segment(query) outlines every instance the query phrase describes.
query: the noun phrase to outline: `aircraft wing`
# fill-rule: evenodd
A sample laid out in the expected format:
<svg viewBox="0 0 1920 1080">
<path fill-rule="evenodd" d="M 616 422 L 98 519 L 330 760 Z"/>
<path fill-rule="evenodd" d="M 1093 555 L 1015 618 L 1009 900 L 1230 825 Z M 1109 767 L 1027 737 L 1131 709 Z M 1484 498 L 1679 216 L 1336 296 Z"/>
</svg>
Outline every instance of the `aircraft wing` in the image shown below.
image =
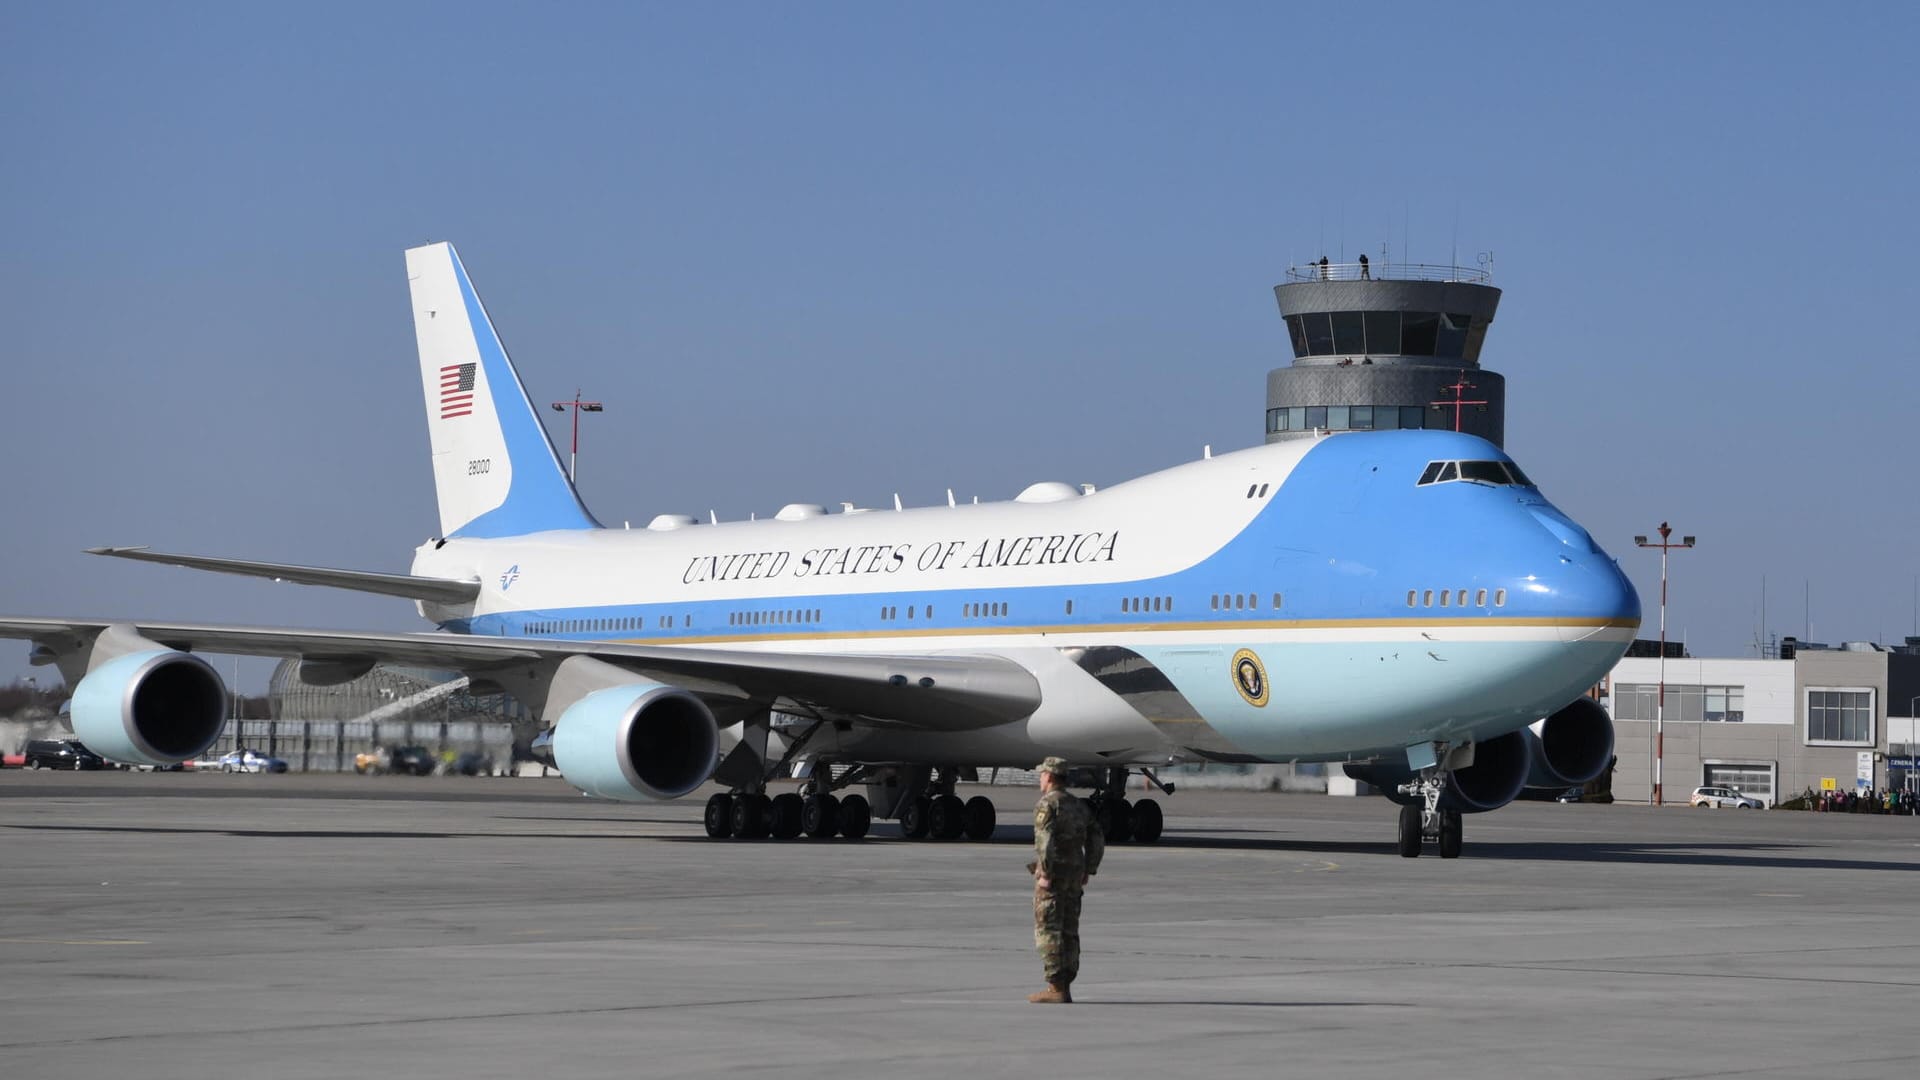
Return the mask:
<svg viewBox="0 0 1920 1080">
<path fill-rule="evenodd" d="M 479 680 L 521 664 L 553 664 L 572 656 L 587 656 L 632 670 L 639 677 L 679 686 L 704 697 L 769 701 L 782 697 L 871 722 L 932 731 L 968 731 L 1025 718 L 1041 704 L 1039 684 L 1025 668 L 1006 658 L 988 655 L 909 656 L 784 653 L 714 648 L 640 646 L 580 641 L 547 641 L 439 633 L 392 634 L 150 622 L 0 617 L 0 637 L 32 640 L 39 663 L 81 653 L 108 627 L 127 628 L 154 642 L 183 651 L 283 657 L 346 668 L 383 662 L 459 670 Z"/>
<path fill-rule="evenodd" d="M 471 602 L 480 593 L 478 582 L 404 575 L 156 552 L 144 547 L 103 547 L 86 549 L 85 553 L 246 576 L 260 577 L 300 584 L 331 587 L 453 605 Z"/>
</svg>

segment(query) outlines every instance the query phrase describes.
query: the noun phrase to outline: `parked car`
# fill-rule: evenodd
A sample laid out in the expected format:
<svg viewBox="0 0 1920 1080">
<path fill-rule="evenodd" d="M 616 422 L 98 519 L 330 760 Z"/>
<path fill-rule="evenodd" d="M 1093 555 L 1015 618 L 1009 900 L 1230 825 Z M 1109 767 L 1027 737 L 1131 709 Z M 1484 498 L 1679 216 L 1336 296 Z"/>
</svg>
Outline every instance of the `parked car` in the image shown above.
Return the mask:
<svg viewBox="0 0 1920 1080">
<path fill-rule="evenodd" d="M 487 754 L 477 751 L 468 751 L 457 756 L 448 767 L 449 774 L 471 776 L 484 776 L 493 774 L 495 767 L 494 759 Z"/>
<path fill-rule="evenodd" d="M 1764 808 L 1764 803 L 1733 788 L 1721 786 L 1702 786 L 1694 789 L 1688 802 L 1691 807 L 1757 809 Z"/>
<path fill-rule="evenodd" d="M 436 757 L 424 747 L 416 746 L 398 746 L 390 748 L 387 753 L 387 769 L 395 773 L 416 776 L 432 775 L 438 765 Z"/>
<path fill-rule="evenodd" d="M 1560 803 L 1575 803 L 1584 801 L 1585 797 L 1583 786 L 1573 786 L 1560 793 L 1555 800 Z"/>
<path fill-rule="evenodd" d="M 262 754 L 250 748 L 241 748 L 223 755 L 217 763 L 222 772 L 263 773 L 284 773 L 288 771 L 288 763 L 282 759 Z"/>
<path fill-rule="evenodd" d="M 29 741 L 24 749 L 24 765 L 31 769 L 47 768 L 83 770 L 101 769 L 107 764 L 104 760 L 75 739 L 40 739 Z"/>
</svg>

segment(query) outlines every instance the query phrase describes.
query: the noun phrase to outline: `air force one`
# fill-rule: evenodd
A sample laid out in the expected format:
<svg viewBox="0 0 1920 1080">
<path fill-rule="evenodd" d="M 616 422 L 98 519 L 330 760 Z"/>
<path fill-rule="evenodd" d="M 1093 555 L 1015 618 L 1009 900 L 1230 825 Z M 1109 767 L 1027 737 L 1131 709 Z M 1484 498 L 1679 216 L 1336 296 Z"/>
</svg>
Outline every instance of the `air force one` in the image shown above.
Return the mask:
<svg viewBox="0 0 1920 1080">
<path fill-rule="evenodd" d="M 538 741 L 572 784 L 590 795 L 623 800 L 678 799 L 711 780 L 727 788 L 705 807 L 710 836 L 865 836 L 874 818 L 897 819 L 905 836 L 985 839 L 995 828 L 992 802 L 957 797 L 954 785 L 986 768 L 1027 767 L 1052 754 L 1081 766 L 1110 839 L 1157 840 L 1164 817 L 1153 799 L 1126 799 L 1132 773 L 1169 792 L 1152 770 L 1189 762 L 1334 762 L 1399 803 L 1398 852 L 1460 854 L 1463 814 L 1500 808 L 1529 786 L 1563 788 L 1598 777 L 1611 760 L 1613 725 L 1586 693 L 1622 655 L 1640 623 L 1639 598 L 1614 561 L 1501 451 L 1478 437 L 1428 429 L 1336 434 L 1215 455 L 1103 489 L 1038 482 L 1009 502 L 870 511 L 792 504 L 767 519 L 719 524 L 663 514 L 643 529 L 603 528 L 579 499 L 452 245 L 442 242 L 406 252 L 441 534 L 418 548 L 405 575 L 108 548 L 95 553 L 410 598 L 440 633 L 387 634 L 46 618 L 0 618 L 0 635 L 31 639 L 33 663 L 57 665 L 71 687 L 74 732 L 93 750 L 126 763 L 167 764 L 201 754 L 225 723 L 225 686 L 199 652 L 296 657 L 308 682 L 343 683 L 386 661 L 458 670 L 525 703 L 547 726 Z M 769 781 L 796 777 L 802 787 L 768 798 Z"/>
</svg>

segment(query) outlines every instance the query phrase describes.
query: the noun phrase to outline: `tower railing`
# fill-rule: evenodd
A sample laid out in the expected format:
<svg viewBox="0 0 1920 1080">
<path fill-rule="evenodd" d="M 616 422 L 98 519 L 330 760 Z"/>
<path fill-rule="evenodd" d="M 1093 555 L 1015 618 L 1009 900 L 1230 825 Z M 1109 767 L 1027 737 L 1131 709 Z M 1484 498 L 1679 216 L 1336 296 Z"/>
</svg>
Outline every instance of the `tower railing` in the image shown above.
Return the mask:
<svg viewBox="0 0 1920 1080">
<path fill-rule="evenodd" d="M 1438 264 L 1371 262 L 1364 265 L 1358 262 L 1310 263 L 1303 266 L 1289 266 L 1286 272 L 1287 282 L 1381 280 L 1390 281 L 1417 281 L 1490 285 L 1492 276 L 1489 270 Z"/>
</svg>

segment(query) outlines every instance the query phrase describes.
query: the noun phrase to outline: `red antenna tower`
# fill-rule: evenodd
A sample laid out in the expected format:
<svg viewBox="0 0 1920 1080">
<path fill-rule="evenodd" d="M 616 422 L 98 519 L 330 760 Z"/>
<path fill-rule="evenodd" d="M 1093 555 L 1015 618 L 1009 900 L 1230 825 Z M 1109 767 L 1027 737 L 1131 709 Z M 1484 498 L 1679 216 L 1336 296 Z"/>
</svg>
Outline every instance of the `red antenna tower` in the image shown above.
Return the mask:
<svg viewBox="0 0 1920 1080">
<path fill-rule="evenodd" d="M 1462 416 L 1464 407 L 1469 405 L 1484 406 L 1490 402 L 1483 400 L 1468 400 L 1464 398 L 1465 391 L 1476 388 L 1476 384 L 1468 383 L 1465 378 L 1466 372 L 1462 370 L 1456 382 L 1444 388 L 1453 392 L 1454 396 L 1452 400 L 1433 401 L 1429 404 L 1437 408 L 1451 405 L 1454 409 L 1455 419 L 1454 430 L 1459 433 L 1462 429 Z"/>
</svg>

